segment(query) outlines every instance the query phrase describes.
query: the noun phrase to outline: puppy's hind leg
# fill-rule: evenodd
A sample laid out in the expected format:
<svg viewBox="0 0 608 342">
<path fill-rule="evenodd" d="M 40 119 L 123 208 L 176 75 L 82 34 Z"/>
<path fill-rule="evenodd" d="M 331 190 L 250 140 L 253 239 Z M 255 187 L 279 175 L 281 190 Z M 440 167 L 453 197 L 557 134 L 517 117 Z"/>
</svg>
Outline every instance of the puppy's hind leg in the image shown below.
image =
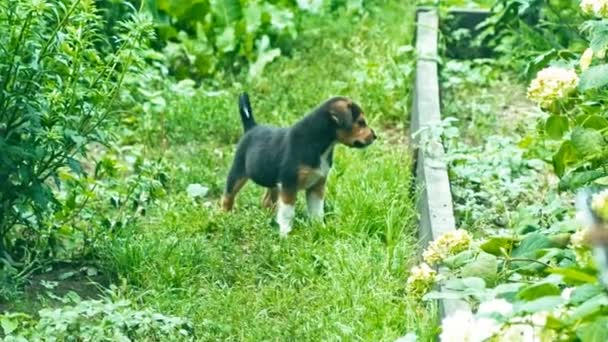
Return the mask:
<svg viewBox="0 0 608 342">
<path fill-rule="evenodd" d="M 267 188 L 267 190 L 265 194 L 264 195 L 262 202 L 262 206 L 269 209 L 273 209 L 276 205 L 278 198 L 279 193 L 278 188 L 274 187 L 276 188 Z"/>
<path fill-rule="evenodd" d="M 227 178 L 226 186 L 225 191 L 222 198 L 222 208 L 226 211 L 230 211 L 233 207 L 235 198 L 238 193 L 246 183 L 248 179 L 244 174 L 244 169 L 239 167 L 238 163 L 235 162 L 231 168 Z"/>
</svg>

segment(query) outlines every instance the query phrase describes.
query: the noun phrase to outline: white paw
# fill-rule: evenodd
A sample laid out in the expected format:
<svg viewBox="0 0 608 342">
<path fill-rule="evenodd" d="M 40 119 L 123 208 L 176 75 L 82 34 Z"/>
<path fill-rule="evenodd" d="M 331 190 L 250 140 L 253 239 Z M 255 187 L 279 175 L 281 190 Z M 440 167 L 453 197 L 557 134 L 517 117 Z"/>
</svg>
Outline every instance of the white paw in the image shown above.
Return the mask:
<svg viewBox="0 0 608 342">
<path fill-rule="evenodd" d="M 277 222 L 280 228 L 279 230 L 280 236 L 284 237 L 288 235 L 288 234 L 292 229 L 292 225 L 293 219 L 295 215 L 295 206 L 283 203 L 280 199 L 278 205 L 277 218 Z"/>
<path fill-rule="evenodd" d="M 308 215 L 311 219 L 316 220 L 322 220 L 324 213 L 324 200 L 313 193 L 307 195 L 307 201 Z"/>
</svg>

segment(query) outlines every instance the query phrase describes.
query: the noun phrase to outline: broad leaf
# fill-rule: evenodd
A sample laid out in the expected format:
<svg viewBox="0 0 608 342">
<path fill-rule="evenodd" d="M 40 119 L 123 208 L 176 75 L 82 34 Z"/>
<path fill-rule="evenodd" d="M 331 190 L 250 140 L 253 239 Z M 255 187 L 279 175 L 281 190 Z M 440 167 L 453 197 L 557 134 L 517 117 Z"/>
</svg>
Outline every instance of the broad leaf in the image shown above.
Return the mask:
<svg viewBox="0 0 608 342">
<path fill-rule="evenodd" d="M 602 64 L 604 65 L 595 66 L 591 67 L 582 73 L 580 77 L 579 86 L 580 91 L 586 91 L 592 89 L 600 88 L 608 84 L 608 64 Z"/>
<path fill-rule="evenodd" d="M 598 285 L 586 284 L 577 288 L 573 291 L 569 302 L 575 305 L 578 305 L 586 301 L 595 296 L 599 295 L 603 290 L 602 286 Z"/>
<path fill-rule="evenodd" d="M 576 118 L 576 123 L 584 128 L 588 128 L 597 130 L 601 130 L 608 127 L 608 120 L 600 115 L 581 115 Z"/>
<path fill-rule="evenodd" d="M 483 252 L 481 252 L 475 260 L 463 266 L 461 270 L 461 275 L 464 277 L 477 277 L 483 279 L 486 283 L 490 284 L 494 284 L 496 281 L 498 276 L 497 272 L 498 268 L 498 262 L 497 258 L 493 255 Z"/>
<path fill-rule="evenodd" d="M 569 126 L 567 117 L 559 115 L 551 115 L 547 120 L 545 124 L 545 130 L 548 136 L 552 139 L 561 139 L 568 130 Z"/>
<path fill-rule="evenodd" d="M 550 283 L 538 283 L 527 286 L 518 293 L 517 298 L 528 301 L 534 300 L 542 297 L 549 296 L 555 296 L 560 295 L 561 292 L 558 286 Z"/>
<path fill-rule="evenodd" d="M 575 268 L 554 268 L 549 270 L 550 273 L 563 275 L 564 281 L 571 284 L 582 284 L 586 283 L 593 284 L 597 283 L 597 279 L 594 275 L 587 273 L 582 270 L 578 268 L 574 267 Z"/>
<path fill-rule="evenodd" d="M 603 293 L 591 298 L 583 303 L 575 309 L 573 313 L 570 315 L 569 320 L 571 323 L 591 317 L 595 315 L 602 310 L 608 307 L 608 297 Z"/>
<path fill-rule="evenodd" d="M 512 257 L 518 257 L 535 258 L 537 252 L 542 249 L 553 247 L 553 243 L 548 237 L 543 234 L 537 233 L 533 233 L 526 236 L 516 248 L 512 251 Z"/>
<path fill-rule="evenodd" d="M 2 317 L 0 320 L 0 326 L 2 327 L 5 336 L 9 335 L 18 328 L 18 323 L 8 317 Z"/>
<path fill-rule="evenodd" d="M 595 180 L 608 175 L 607 171 L 603 169 L 595 169 L 597 170 L 583 171 L 573 171 L 564 176 L 560 181 L 557 188 L 561 191 L 574 190 L 586 185 Z"/>
<path fill-rule="evenodd" d="M 601 153 L 605 142 L 600 132 L 592 129 L 588 129 L 580 127 L 577 127 L 572 133 L 571 139 L 572 145 L 579 155 L 584 156 L 588 156 L 596 154 Z"/>
<path fill-rule="evenodd" d="M 589 342 L 608 341 L 608 317 L 600 317 L 593 322 L 586 324 L 580 326 L 576 331 L 577 336 L 581 342 Z"/>
<path fill-rule="evenodd" d="M 538 312 L 552 310 L 563 302 L 563 299 L 559 296 L 547 296 L 535 300 L 517 304 L 515 310 L 517 312 L 535 313 Z"/>
<path fill-rule="evenodd" d="M 505 237 L 493 237 L 481 244 L 480 248 L 487 253 L 499 256 L 503 255 L 502 249 L 508 253 L 510 252 L 514 244 L 517 240 L 513 238 Z"/>
<path fill-rule="evenodd" d="M 577 153 L 570 141 L 564 141 L 561 146 L 559 150 L 552 158 L 554 169 L 557 176 L 562 177 L 567 167 L 578 161 Z"/>
</svg>

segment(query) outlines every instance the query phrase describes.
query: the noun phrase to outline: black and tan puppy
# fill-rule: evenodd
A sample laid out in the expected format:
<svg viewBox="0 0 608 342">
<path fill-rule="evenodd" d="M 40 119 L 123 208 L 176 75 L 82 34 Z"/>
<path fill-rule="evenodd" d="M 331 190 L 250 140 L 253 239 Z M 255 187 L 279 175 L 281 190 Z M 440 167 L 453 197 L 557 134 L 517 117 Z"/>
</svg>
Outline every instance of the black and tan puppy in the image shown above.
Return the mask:
<svg viewBox="0 0 608 342">
<path fill-rule="evenodd" d="M 374 131 L 368 126 L 363 112 L 359 105 L 345 97 L 334 97 L 326 101 L 288 129 L 255 124 L 248 96 L 245 92 L 239 99 L 239 109 L 245 133 L 239 142 L 233 162 L 227 178 L 226 188 L 221 204 L 226 211 L 232 209 L 236 195 L 249 178 L 259 185 L 268 188 L 263 201 L 264 206 L 273 207 L 278 199 L 277 221 L 280 227 L 280 232 L 283 236 L 291 232 L 297 192 L 302 189 L 306 191 L 308 215 L 312 218 L 322 218 L 324 211 L 324 195 L 326 180 L 332 164 L 333 151 L 337 142 L 350 147 L 362 148 L 371 144 L 376 138 Z"/>
</svg>

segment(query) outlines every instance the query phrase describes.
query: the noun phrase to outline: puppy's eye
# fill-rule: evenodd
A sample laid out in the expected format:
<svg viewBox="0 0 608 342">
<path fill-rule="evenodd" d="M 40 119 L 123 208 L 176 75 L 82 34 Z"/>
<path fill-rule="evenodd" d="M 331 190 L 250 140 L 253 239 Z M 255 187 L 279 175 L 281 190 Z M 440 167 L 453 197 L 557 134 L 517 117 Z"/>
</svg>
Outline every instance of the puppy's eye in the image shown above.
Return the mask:
<svg viewBox="0 0 608 342">
<path fill-rule="evenodd" d="M 359 120 L 358 122 L 359 126 L 363 127 L 367 127 L 365 126 L 367 125 L 365 120 Z"/>
</svg>

